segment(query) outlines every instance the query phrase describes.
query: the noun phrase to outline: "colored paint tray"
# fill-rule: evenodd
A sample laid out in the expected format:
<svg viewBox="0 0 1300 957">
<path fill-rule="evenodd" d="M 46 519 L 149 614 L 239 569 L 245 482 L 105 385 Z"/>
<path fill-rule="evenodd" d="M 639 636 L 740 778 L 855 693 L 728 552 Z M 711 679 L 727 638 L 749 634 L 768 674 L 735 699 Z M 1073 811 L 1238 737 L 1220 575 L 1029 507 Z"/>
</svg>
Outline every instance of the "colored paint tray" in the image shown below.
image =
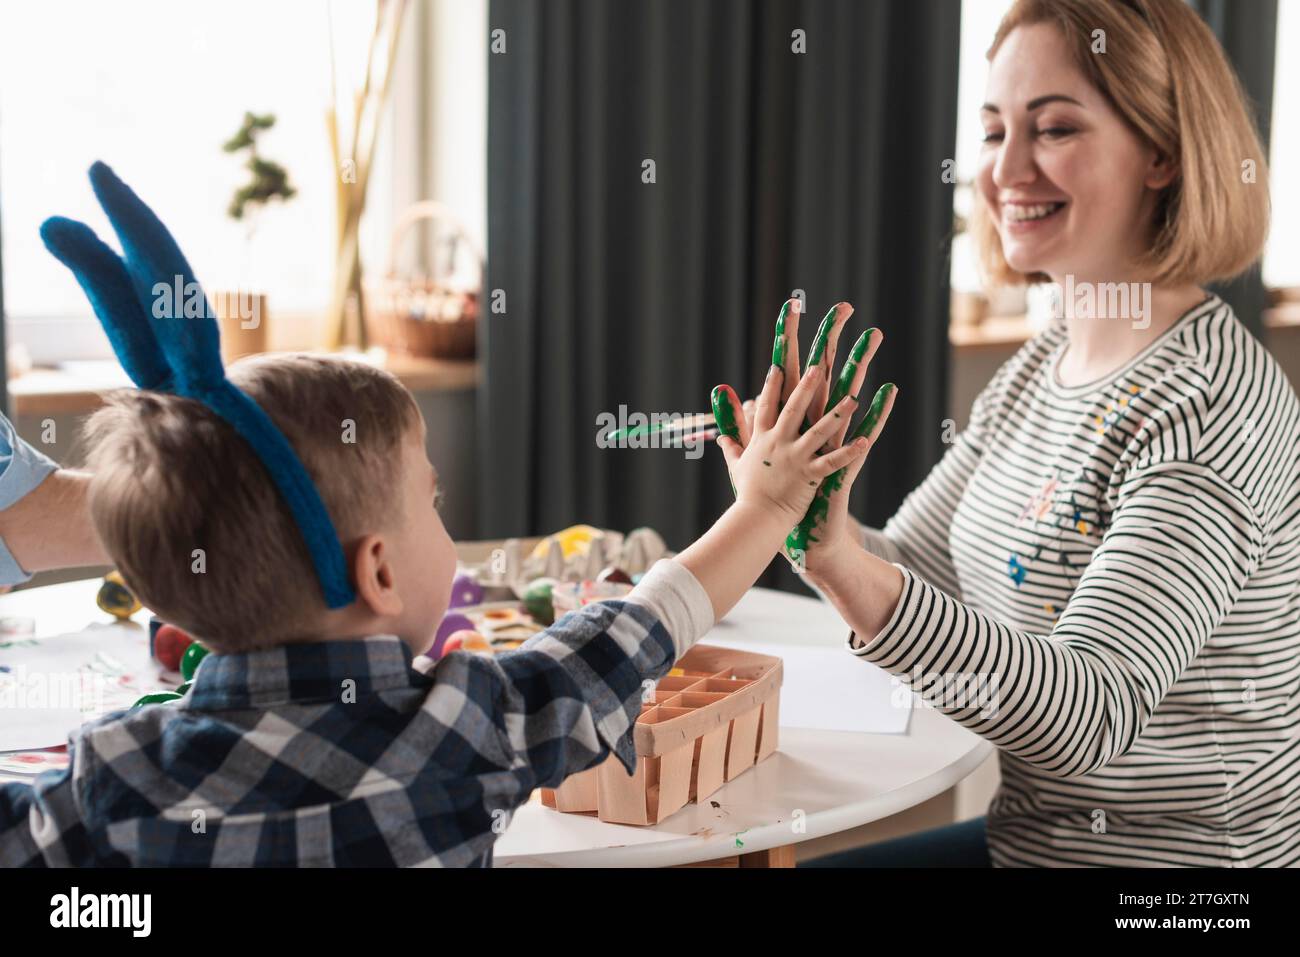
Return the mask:
<svg viewBox="0 0 1300 957">
<path fill-rule="evenodd" d="M 690 802 L 704 801 L 719 788 L 777 751 L 779 695 L 782 678 L 781 658 L 699 644 L 686 653 L 643 703 L 633 733 L 637 759 L 635 772 L 630 776 L 615 756 L 567 779 L 557 789 L 541 788 L 542 804 L 561 812 L 595 814 L 601 821 L 646 826 L 664 820 Z"/>
</svg>

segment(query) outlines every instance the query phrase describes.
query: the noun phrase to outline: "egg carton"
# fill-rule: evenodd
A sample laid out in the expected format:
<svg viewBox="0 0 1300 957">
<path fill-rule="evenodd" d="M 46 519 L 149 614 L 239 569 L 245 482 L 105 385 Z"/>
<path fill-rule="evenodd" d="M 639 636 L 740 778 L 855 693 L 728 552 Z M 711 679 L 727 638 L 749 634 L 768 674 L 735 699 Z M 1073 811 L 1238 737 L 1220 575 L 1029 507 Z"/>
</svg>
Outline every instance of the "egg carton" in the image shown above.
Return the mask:
<svg viewBox="0 0 1300 957">
<path fill-rule="evenodd" d="M 568 778 L 557 788 L 541 788 L 542 804 L 561 812 L 594 814 L 604 822 L 649 826 L 667 818 L 689 803 L 706 800 L 724 783 L 732 780 L 775 752 L 778 746 L 779 693 L 782 680 L 781 658 L 700 644 L 689 650 L 643 703 L 632 734 L 637 755 L 635 772 L 630 776 L 615 756 Z"/>
<path fill-rule="evenodd" d="M 595 580 L 603 569 L 614 565 L 630 575 L 643 573 L 659 559 L 673 555 L 662 538 L 654 529 L 642 527 L 625 534 L 610 530 L 598 530 L 587 544 L 566 556 L 556 535 L 541 539 L 510 538 L 478 561 L 466 562 L 466 570 L 495 600 L 511 594 L 522 599 L 529 583 L 539 578 L 548 578 L 563 582 Z"/>
</svg>

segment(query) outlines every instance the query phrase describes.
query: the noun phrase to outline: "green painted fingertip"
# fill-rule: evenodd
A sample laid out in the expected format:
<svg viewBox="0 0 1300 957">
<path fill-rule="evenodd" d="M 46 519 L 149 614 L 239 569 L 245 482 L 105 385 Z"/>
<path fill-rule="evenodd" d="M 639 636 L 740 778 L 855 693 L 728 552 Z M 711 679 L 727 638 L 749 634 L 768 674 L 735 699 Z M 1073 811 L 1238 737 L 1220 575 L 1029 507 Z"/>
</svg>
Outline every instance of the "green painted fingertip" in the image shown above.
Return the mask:
<svg viewBox="0 0 1300 957">
<path fill-rule="evenodd" d="M 859 365 L 869 346 L 872 336 L 878 330 L 868 329 L 859 336 L 843 366 L 840 374 L 830 394 L 823 413 L 831 411 L 848 395 Z"/>
<path fill-rule="evenodd" d="M 729 386 L 719 385 L 712 390 L 711 397 L 711 405 L 719 433 L 733 439 L 738 439 L 739 432 L 734 413 L 734 406 L 731 400 L 732 392 Z"/>
<path fill-rule="evenodd" d="M 787 300 L 783 305 L 777 320 L 772 352 L 772 365 L 784 367 L 786 351 L 786 341 L 785 336 L 786 330 L 785 321 L 791 306 L 791 300 Z"/>
<path fill-rule="evenodd" d="M 896 391 L 896 386 L 891 382 L 887 382 L 878 389 L 865 415 L 853 435 L 855 439 L 860 437 L 870 438 L 883 412 L 886 403 L 892 393 Z"/>
<path fill-rule="evenodd" d="M 835 317 L 839 305 L 831 308 L 820 323 L 809 353 L 806 369 L 810 369 L 820 362 L 824 354 L 830 331 L 833 326 Z"/>
</svg>

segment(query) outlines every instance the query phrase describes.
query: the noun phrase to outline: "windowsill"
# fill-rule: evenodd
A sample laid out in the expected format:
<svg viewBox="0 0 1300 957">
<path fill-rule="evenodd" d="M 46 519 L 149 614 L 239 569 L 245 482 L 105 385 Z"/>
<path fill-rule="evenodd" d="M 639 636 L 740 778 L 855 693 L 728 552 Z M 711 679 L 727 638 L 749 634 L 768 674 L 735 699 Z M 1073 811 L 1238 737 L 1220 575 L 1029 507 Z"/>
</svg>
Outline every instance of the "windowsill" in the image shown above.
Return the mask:
<svg viewBox="0 0 1300 957">
<path fill-rule="evenodd" d="M 88 413 L 100 407 L 103 393 L 131 385 L 118 363 L 112 360 L 93 360 L 65 364 L 54 368 L 36 368 L 8 381 L 11 416 L 35 416 Z M 473 391 L 480 382 L 480 365 L 476 359 L 459 360 L 414 358 L 376 352 L 363 355 L 353 353 L 351 357 L 372 362 L 396 376 L 411 392 L 418 393 Z"/>
<path fill-rule="evenodd" d="M 971 351 L 985 349 L 997 349 L 1021 345 L 1033 337 L 1034 331 L 1026 316 L 990 317 L 976 324 L 960 323 L 949 323 L 949 337 L 952 348 L 958 351 Z M 1300 329 L 1300 302 L 1288 302 L 1266 309 L 1263 314 L 1263 326 L 1271 333 L 1287 334 Z"/>
</svg>

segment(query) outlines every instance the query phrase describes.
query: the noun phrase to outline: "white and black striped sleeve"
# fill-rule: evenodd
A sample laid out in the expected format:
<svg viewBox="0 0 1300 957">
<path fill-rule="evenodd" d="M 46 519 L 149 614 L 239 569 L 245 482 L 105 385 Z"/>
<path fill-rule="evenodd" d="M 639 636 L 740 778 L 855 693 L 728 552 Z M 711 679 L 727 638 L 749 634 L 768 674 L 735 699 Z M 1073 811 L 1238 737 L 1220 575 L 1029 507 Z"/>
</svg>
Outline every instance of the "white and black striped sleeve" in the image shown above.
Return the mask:
<svg viewBox="0 0 1300 957">
<path fill-rule="evenodd" d="M 1264 552 L 1264 528 L 1244 494 L 1213 471 L 1193 461 L 1149 461 L 1131 473 L 1118 490 L 1114 518 L 1050 634 L 1034 634 L 1012 628 L 956 600 L 903 567 L 904 590 L 890 621 L 876 638 L 851 651 L 900 676 L 925 699 L 1000 748 L 1057 777 L 1074 777 L 1097 771 L 1132 747 L 1161 701 L 1234 604 Z M 984 700 L 977 703 L 950 695 L 955 681 L 984 681 Z M 1156 436 L 1152 449 L 1168 448 L 1174 436 Z"/>
<path fill-rule="evenodd" d="M 948 535 L 957 506 L 974 471 L 985 451 L 990 424 L 1000 413 L 1010 384 L 1022 379 L 1021 374 L 1030 358 L 1043 349 L 1046 339 L 1039 337 L 1028 342 L 998 370 L 973 403 L 967 427 L 957 434 L 951 446 L 922 482 L 904 500 L 896 512 L 880 530 L 859 524 L 862 546 L 869 552 L 889 562 L 904 565 L 951 595 L 961 597 L 959 581 L 951 556 Z"/>
</svg>

